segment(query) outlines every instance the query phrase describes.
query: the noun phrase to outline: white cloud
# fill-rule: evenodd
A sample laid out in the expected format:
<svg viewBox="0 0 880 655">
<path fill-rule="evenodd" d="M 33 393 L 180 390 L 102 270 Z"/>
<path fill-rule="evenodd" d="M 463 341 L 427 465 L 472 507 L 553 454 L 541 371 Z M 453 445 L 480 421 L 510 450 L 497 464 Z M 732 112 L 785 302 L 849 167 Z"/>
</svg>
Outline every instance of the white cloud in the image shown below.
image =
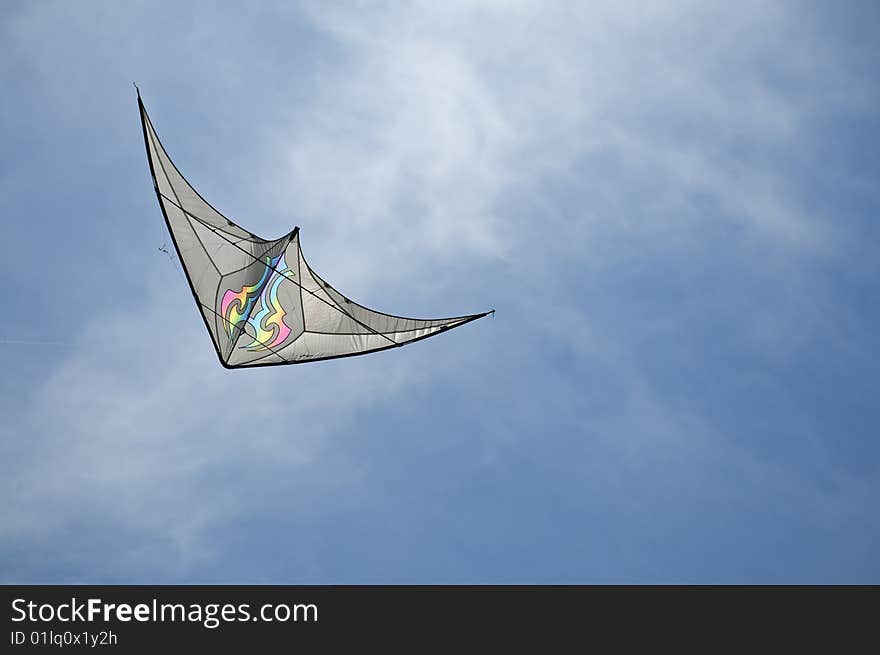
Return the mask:
<svg viewBox="0 0 880 655">
<path fill-rule="evenodd" d="M 692 2 L 649 4 L 509 2 L 455 2 L 447 3 L 373 3 L 355 8 L 315 3 L 309 16 L 338 45 L 340 65 L 326 69 L 308 118 L 298 115 L 286 138 L 292 167 L 275 178 L 299 213 L 329 225 L 331 236 L 400 253 L 455 258 L 462 253 L 514 257 L 523 246 L 524 216 L 511 215 L 510 197 L 540 193 L 546 180 L 570 180 L 604 195 L 623 196 L 636 179 L 639 204 L 629 203 L 627 216 L 604 215 L 564 225 L 531 225 L 528 240 L 542 239 L 541 228 L 581 239 L 609 228 L 657 230 L 657 225 L 691 220 L 694 231 L 711 229 L 692 202 L 696 195 L 715 201 L 725 219 L 798 251 L 819 251 L 828 246 L 830 227 L 798 198 L 797 181 L 787 176 L 783 153 L 808 136 L 812 118 L 824 101 L 813 97 L 808 103 L 787 89 L 810 83 L 829 55 L 814 43 L 789 37 L 797 23 L 797 9 L 781 5 L 708 6 Z M 624 170 L 614 177 L 578 179 L 578 164 L 593 157 L 611 155 Z M 350 261 L 351 277 L 365 269 L 363 257 Z M 760 72 L 782 70 L 782 84 Z"/>
<path fill-rule="evenodd" d="M 302 509 L 296 504 L 270 495 L 280 489 L 304 487 L 313 492 L 308 505 L 320 504 L 318 490 L 330 493 L 358 487 L 362 464 L 346 460 L 346 453 L 333 451 L 336 439 L 350 429 L 354 411 L 389 399 L 411 376 L 397 361 L 382 362 L 382 376 L 376 375 L 376 362 L 346 367 L 342 376 L 338 367 L 297 367 L 293 369 L 227 372 L 215 362 L 205 334 L 199 325 L 188 319 L 170 331 L 192 309 L 182 293 L 175 299 L 167 294 L 167 285 L 179 279 L 168 270 L 156 278 L 152 294 L 146 303 L 158 339 L 143 339 L 145 315 L 110 313 L 86 324 L 74 355 L 59 363 L 45 382 L 32 390 L 29 404 L 8 418 L 2 443 L 6 472 L 1 482 L 4 498 L 15 498 L 5 506 L 0 532 L 7 544 L 25 538 L 52 539 L 73 529 L 76 534 L 95 516 L 118 531 L 159 537 L 175 555 L 170 560 L 151 559 L 147 571 L 162 576 L 184 571 L 199 559 L 209 559 L 216 545 L 206 540 L 207 532 L 253 510 L 253 499 L 264 493 L 259 510 L 277 505 L 287 516 Z M 116 566 L 131 553 L 116 554 L 107 567 Z"/>
</svg>

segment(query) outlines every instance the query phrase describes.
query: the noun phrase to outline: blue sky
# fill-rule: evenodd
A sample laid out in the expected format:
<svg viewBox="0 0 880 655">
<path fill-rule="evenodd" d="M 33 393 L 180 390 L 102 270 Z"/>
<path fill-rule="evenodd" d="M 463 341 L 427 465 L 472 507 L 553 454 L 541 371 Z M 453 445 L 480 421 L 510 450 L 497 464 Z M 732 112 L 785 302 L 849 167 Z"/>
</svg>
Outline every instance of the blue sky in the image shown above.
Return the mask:
<svg viewBox="0 0 880 655">
<path fill-rule="evenodd" d="M 6 2 L 0 10 L 0 140 L 0 210 L 5 219 L 2 266 L 6 318 L 0 331 L 0 581 L 24 583 L 880 582 L 878 340 L 878 50 L 873 3 L 570 3 L 499 1 L 429 3 L 263 3 L 242 11 L 235 3 Z M 371 307 L 411 316 L 445 316 L 496 308 L 497 316 L 393 352 L 300 366 L 230 372 L 220 368 L 181 274 L 156 249 L 168 240 L 150 182 L 133 88 L 136 79 L 162 140 L 182 171 L 215 206 L 255 233 L 274 238 L 300 225 L 304 252 L 317 271 L 343 292 Z"/>
</svg>

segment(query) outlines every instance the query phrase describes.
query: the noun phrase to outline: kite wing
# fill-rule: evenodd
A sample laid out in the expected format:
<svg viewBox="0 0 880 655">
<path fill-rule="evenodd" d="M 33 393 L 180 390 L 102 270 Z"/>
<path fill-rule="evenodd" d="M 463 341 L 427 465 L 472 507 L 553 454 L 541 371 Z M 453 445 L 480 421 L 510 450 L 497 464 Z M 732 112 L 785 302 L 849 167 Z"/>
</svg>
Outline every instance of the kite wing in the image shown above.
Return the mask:
<svg viewBox="0 0 880 655">
<path fill-rule="evenodd" d="M 233 223 L 206 202 L 175 167 L 159 140 L 138 93 L 138 102 L 149 164 L 159 203 L 196 303 L 223 367 L 231 368 L 281 365 L 358 355 L 400 346 L 429 337 L 482 317 L 492 312 L 437 319 L 406 318 L 371 310 L 347 298 L 322 279 L 307 263 L 300 248 L 299 227 L 277 240 L 262 239 Z"/>
</svg>

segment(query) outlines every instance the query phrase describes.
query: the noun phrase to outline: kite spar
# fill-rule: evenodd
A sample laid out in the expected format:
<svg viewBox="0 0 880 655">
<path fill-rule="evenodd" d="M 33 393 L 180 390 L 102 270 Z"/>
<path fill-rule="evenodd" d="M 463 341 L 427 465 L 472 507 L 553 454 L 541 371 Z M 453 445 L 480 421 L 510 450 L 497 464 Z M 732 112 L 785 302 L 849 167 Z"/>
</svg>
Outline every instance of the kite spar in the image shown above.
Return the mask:
<svg viewBox="0 0 880 655">
<path fill-rule="evenodd" d="M 311 269 L 302 254 L 298 227 L 278 240 L 266 240 L 252 234 L 218 212 L 188 182 L 172 162 L 156 134 L 138 91 L 138 102 L 147 155 L 155 191 L 178 257 L 221 364 L 227 369 L 292 364 L 366 354 L 400 346 L 430 337 L 493 313 L 489 312 L 439 319 L 405 318 L 368 309 L 338 292 Z"/>
</svg>

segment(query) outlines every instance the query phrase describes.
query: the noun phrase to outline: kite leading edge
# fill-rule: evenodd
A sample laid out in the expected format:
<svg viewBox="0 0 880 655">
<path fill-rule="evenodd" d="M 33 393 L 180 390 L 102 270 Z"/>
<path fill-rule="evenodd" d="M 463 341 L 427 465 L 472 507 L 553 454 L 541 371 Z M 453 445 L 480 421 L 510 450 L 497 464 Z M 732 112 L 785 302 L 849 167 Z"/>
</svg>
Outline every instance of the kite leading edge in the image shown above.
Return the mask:
<svg viewBox="0 0 880 655">
<path fill-rule="evenodd" d="M 311 269 L 302 254 L 298 227 L 280 239 L 264 240 L 227 219 L 202 198 L 175 167 L 157 136 L 138 91 L 138 102 L 148 160 L 156 194 L 186 278 L 222 365 L 227 368 L 237 368 L 292 364 L 359 355 L 397 347 L 432 336 L 483 317 L 493 312 L 438 319 L 416 319 L 396 316 L 368 309 L 339 293 Z"/>
</svg>

